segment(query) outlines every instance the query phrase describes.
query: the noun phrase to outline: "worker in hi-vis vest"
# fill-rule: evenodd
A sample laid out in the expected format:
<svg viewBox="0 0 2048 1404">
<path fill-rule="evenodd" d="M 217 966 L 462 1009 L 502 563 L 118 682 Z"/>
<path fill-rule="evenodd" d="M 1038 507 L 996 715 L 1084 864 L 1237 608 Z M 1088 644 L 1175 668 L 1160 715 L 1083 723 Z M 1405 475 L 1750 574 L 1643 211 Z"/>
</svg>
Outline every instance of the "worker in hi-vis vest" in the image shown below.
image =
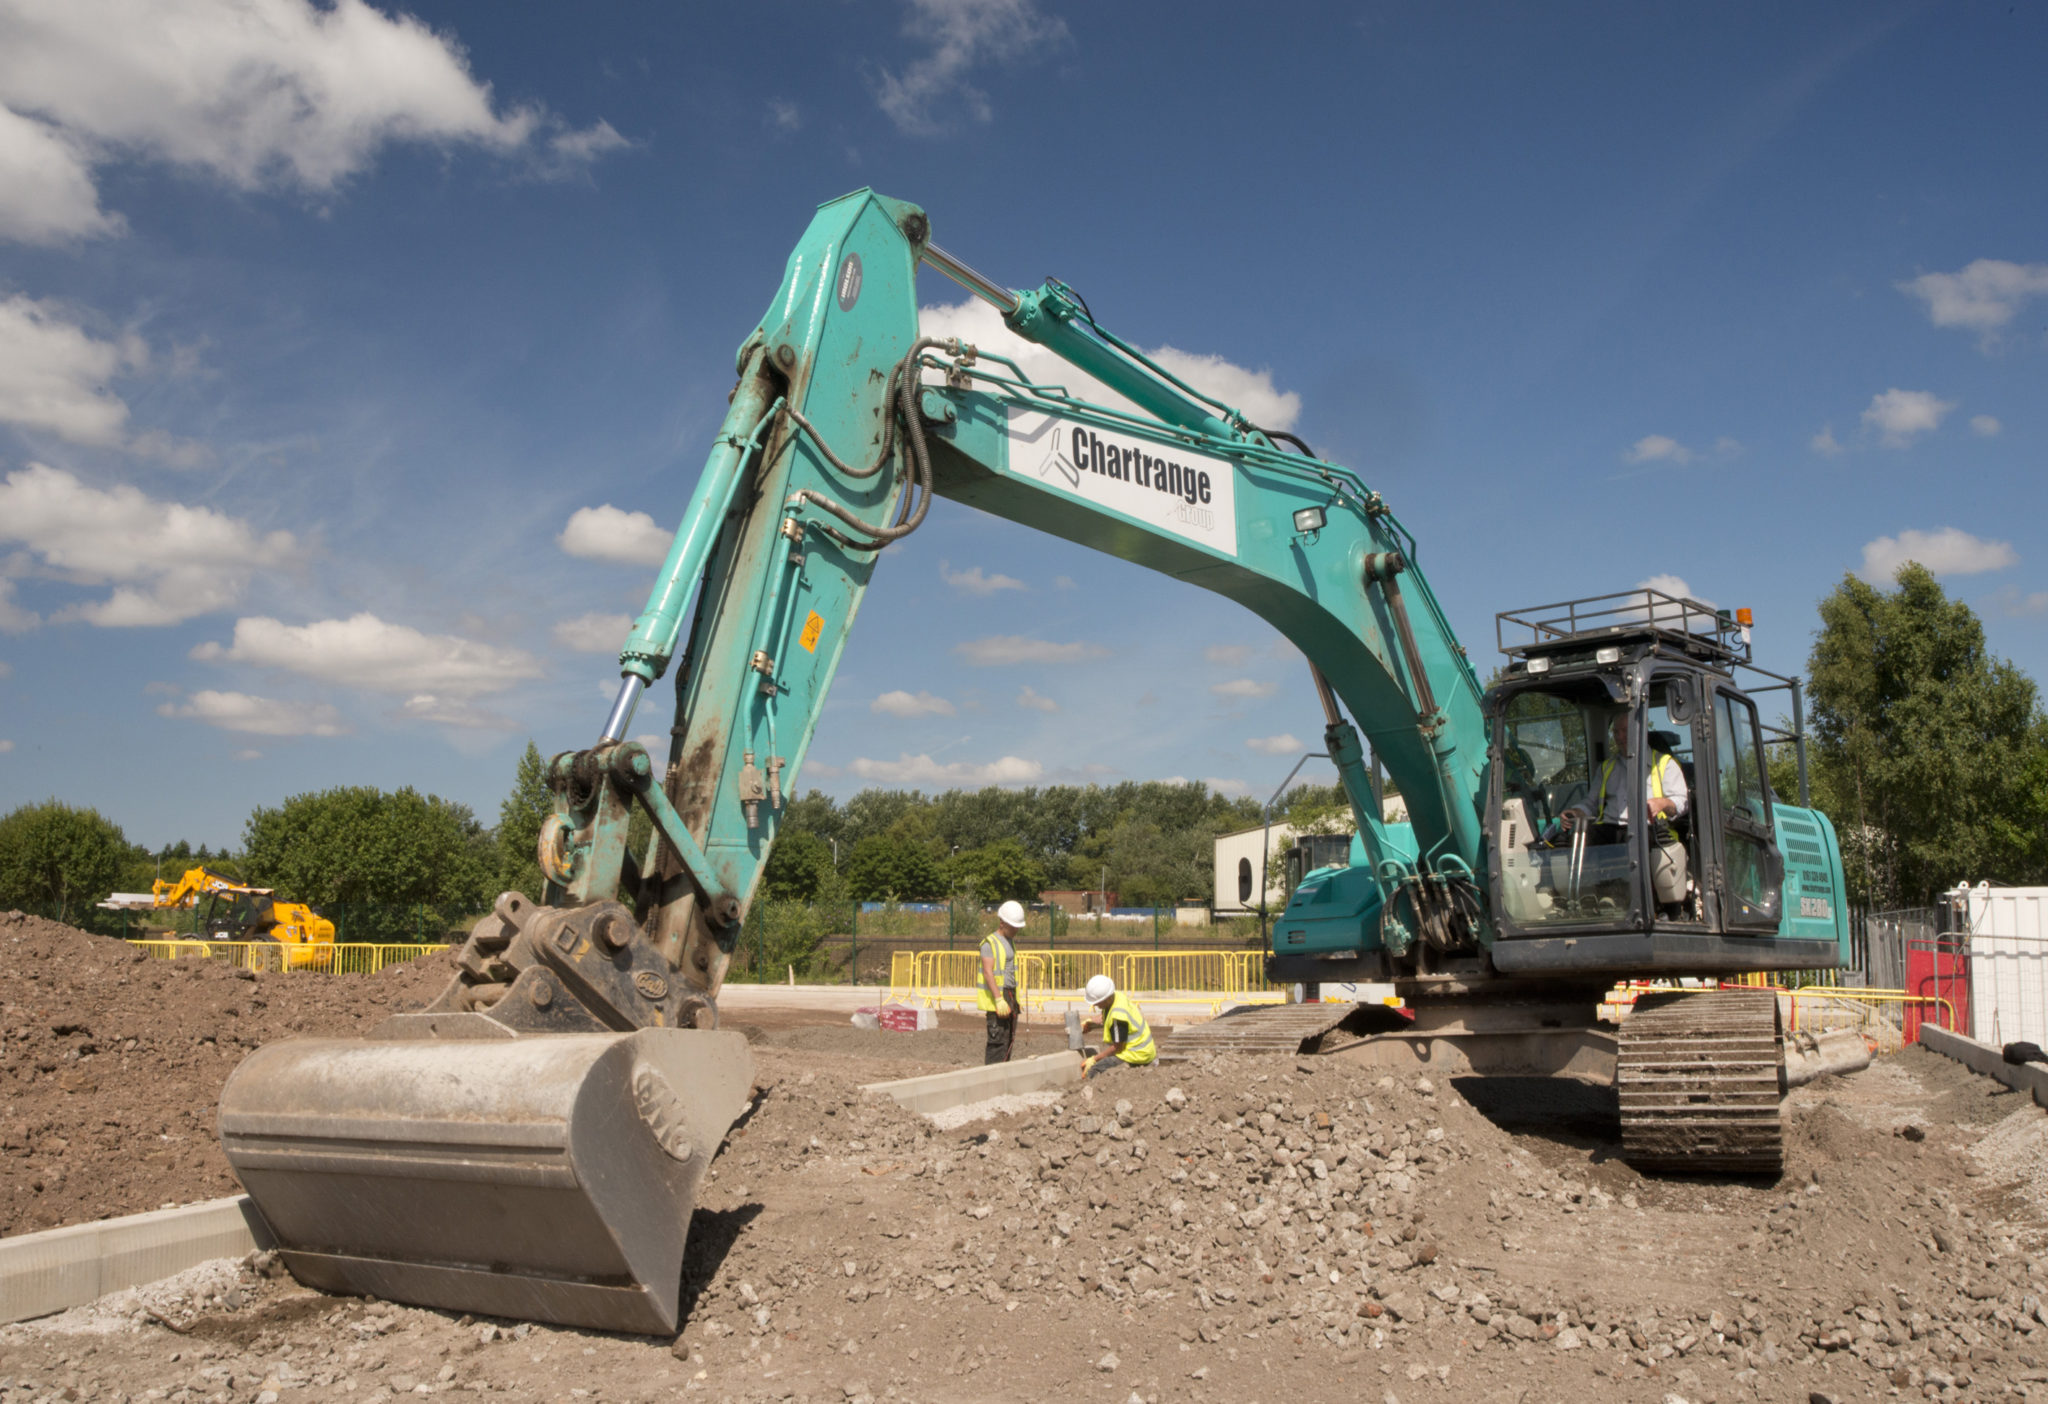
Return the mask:
<svg viewBox="0 0 2048 1404">
<path fill-rule="evenodd" d="M 1153 1037 L 1140 1008 L 1126 995 L 1118 992 L 1108 975 L 1095 975 L 1087 981 L 1083 994 L 1096 1011 L 1096 1016 L 1085 1019 L 1082 1025 L 1084 1031 L 1099 1022 L 1103 1030 L 1104 1046 L 1096 1053 L 1085 1058 L 1083 1065 L 1084 1078 L 1129 1067 L 1150 1065 L 1158 1055 Z"/>
<path fill-rule="evenodd" d="M 1025 925 L 1026 917 L 1022 904 L 1012 900 L 1003 902 L 997 911 L 998 929 L 983 939 L 979 947 L 981 974 L 976 1001 L 986 1017 L 985 1065 L 1007 1062 L 1011 1058 L 1018 1013 L 1018 983 L 1015 938 Z"/>
<path fill-rule="evenodd" d="M 1682 766 L 1668 750 L 1652 744 L 1646 764 L 1648 796 L 1642 812 L 1648 814 L 1653 886 L 1656 900 L 1667 914 L 1686 899 L 1688 872 L 1687 852 L 1671 825 L 1685 813 L 1689 803 L 1689 790 Z M 1586 800 L 1565 811 L 1561 818 L 1566 829 L 1582 823 L 1590 826 L 1596 842 L 1623 843 L 1634 810 L 1627 781 L 1627 762 L 1630 751 L 1630 714 L 1624 710 L 1613 715 L 1608 755 Z"/>
</svg>

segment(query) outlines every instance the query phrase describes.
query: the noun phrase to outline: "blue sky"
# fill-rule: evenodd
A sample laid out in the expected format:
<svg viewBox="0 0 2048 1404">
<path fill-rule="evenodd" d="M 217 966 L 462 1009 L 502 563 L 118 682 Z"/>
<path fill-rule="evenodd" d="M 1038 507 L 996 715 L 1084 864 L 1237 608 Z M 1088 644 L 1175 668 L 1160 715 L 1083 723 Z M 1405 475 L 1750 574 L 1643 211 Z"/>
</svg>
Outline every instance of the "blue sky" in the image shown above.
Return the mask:
<svg viewBox="0 0 2048 1404">
<path fill-rule="evenodd" d="M 1843 575 L 1921 558 L 1983 615 L 1995 651 L 2048 677 L 2044 376 L 2048 371 L 2048 9 L 2001 5 L 1285 7 L 1254 23 L 1243 5 L 1073 6 L 1046 0 L 378 7 L 285 0 L 0 0 L 0 809 L 50 795 L 100 807 L 140 842 L 235 842 L 252 807 L 334 784 L 416 785 L 494 812 L 529 735 L 547 752 L 588 743 L 615 683 L 614 651 L 721 418 L 733 365 L 814 205 L 863 184 L 926 206 L 940 244 L 1013 287 L 1059 275 L 1127 340 L 1217 361 L 1205 373 L 1363 474 L 1420 538 L 1422 565 L 1476 658 L 1490 658 L 1495 610 L 1673 577 L 1710 601 L 1755 609 L 1760 662 L 1798 668 L 1822 597 Z M 807 789 L 1189 776 L 1263 797 L 1320 727 L 1304 666 L 1235 605 L 944 502 L 879 569 L 800 784 Z M 957 324 L 962 293 L 926 272 L 931 321 Z"/>
</svg>

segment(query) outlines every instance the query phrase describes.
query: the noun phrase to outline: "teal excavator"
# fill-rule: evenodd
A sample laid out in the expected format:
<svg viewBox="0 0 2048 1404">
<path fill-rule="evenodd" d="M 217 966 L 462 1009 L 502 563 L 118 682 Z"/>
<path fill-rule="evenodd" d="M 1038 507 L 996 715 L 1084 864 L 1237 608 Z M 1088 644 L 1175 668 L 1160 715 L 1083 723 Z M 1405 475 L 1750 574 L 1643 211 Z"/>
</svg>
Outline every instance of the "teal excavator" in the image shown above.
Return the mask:
<svg viewBox="0 0 2048 1404">
<path fill-rule="evenodd" d="M 1839 849 L 1826 817 L 1771 793 L 1744 620 L 1653 590 L 1507 612 L 1496 623 L 1507 664 L 1484 689 L 1421 573 L 1416 542 L 1359 476 L 1183 382 L 1096 321 L 1083 297 L 1056 280 L 1019 293 L 979 275 L 933 243 L 923 209 L 862 190 L 818 209 L 763 319 L 741 346 L 731 404 L 650 597 L 619 659 L 623 684 L 595 743 L 549 763 L 554 809 L 539 838 L 544 900 L 506 892 L 459 950 L 457 975 L 434 1003 L 353 1040 L 293 1039 L 257 1050 L 228 1081 L 219 1116 L 224 1147 L 296 1276 L 311 1286 L 456 1309 L 642 1332 L 672 1331 L 695 1188 L 752 1090 L 745 1039 L 715 1026 L 721 982 L 873 569 L 890 544 L 918 530 L 936 493 L 1229 597 L 1269 622 L 1305 655 L 1356 830 L 1348 862 L 1303 874 L 1272 927 L 1269 973 L 1287 981 L 1392 980 L 1424 1026 L 1483 1045 L 1586 1035 L 1603 991 L 1618 980 L 1712 977 L 1838 965 L 1848 940 Z M 1784 1042 L 1770 991 L 1645 995 L 1613 1044 L 1625 1154 L 1646 1168 L 1769 1174 L 1780 1169 Z M 957 281 L 1119 401 L 1094 404 L 988 348 L 921 335 L 914 280 L 922 263 Z M 645 691 L 670 675 L 675 695 L 667 756 L 626 738 Z M 1408 822 L 1385 823 L 1373 793 L 1380 767 L 1400 786 Z M 636 806 L 652 823 L 642 848 L 627 838 Z"/>
</svg>

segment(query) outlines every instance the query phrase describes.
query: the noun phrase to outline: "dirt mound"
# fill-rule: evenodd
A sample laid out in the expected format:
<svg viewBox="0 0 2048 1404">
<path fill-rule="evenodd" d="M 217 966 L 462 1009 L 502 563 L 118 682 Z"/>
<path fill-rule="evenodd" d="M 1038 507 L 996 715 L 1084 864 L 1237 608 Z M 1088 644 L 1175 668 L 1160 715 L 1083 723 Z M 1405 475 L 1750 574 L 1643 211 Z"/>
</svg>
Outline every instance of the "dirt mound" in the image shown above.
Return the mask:
<svg viewBox="0 0 2048 1404">
<path fill-rule="evenodd" d="M 0 1234 L 11 1234 L 233 1193 L 239 1189 L 215 1138 L 214 1108 L 225 1077 L 246 1053 L 264 1042 L 288 1035 L 351 1034 L 393 1012 L 425 1004 L 453 973 L 452 958 L 445 953 L 372 975 L 246 972 L 206 959 L 154 960 L 126 943 L 16 912 L 0 913 Z"/>
<path fill-rule="evenodd" d="M 1341 1059 L 1217 1058 L 1123 1074 L 944 1130 L 860 1086 L 979 1057 L 970 1027 L 903 1036 L 776 1023 L 763 1013 L 755 1101 L 712 1166 L 692 1224 L 681 1337 L 659 1343 L 317 1297 L 248 1271 L 163 1306 L 175 1330 L 122 1306 L 85 1339 L 52 1322 L 0 1330 L 0 1348 L 22 1389 L 202 1398 L 328 1387 L 364 1400 L 458 1388 L 516 1398 L 806 1400 L 844 1404 L 1075 1395 L 1103 1401 L 1441 1399 L 1735 1400 L 2019 1395 L 2048 1383 L 2048 1231 L 2025 1183 L 2044 1161 L 2043 1115 L 2000 1100 L 1943 1061 L 1912 1053 L 1788 1099 L 1787 1172 L 1775 1181 L 1644 1179 L 1620 1160 L 1609 1092 L 1576 1084 L 1389 1074 Z M 439 990 L 448 959 L 371 977 L 239 976 L 215 964 L 145 962 L 121 944 L 21 918 L 0 918 L 1 1201 L 22 1228 L 231 1190 L 210 1131 L 219 1084 L 247 1046 L 288 1033 L 350 1032 Z"/>
</svg>

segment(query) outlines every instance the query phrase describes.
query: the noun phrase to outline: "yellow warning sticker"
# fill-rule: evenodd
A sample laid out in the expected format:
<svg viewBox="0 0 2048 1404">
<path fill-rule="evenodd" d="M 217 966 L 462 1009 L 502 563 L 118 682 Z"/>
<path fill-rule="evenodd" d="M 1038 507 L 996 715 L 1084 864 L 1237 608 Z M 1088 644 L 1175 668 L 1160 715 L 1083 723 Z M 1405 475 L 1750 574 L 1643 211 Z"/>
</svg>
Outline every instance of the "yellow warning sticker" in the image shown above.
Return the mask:
<svg viewBox="0 0 2048 1404">
<path fill-rule="evenodd" d="M 825 622 L 822 616 L 815 611 L 810 611 L 802 631 L 799 642 L 806 652 L 815 653 Z"/>
</svg>

